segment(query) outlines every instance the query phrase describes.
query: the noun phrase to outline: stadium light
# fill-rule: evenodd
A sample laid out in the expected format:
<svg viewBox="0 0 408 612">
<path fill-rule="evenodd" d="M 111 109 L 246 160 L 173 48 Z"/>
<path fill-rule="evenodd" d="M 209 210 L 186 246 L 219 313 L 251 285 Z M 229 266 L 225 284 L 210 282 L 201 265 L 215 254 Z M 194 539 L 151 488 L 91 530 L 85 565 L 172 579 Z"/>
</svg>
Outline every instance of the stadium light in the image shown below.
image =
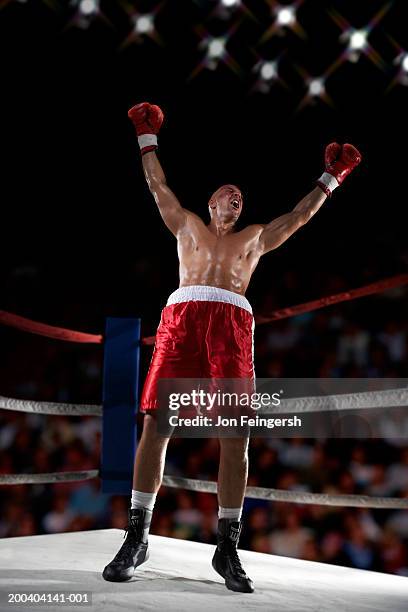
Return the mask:
<svg viewBox="0 0 408 612">
<path fill-rule="evenodd" d="M 292 6 L 280 6 L 275 9 L 276 14 L 276 18 L 278 25 L 283 26 L 290 26 L 294 24 L 296 20 L 295 12 L 295 8 Z"/>
<path fill-rule="evenodd" d="M 90 16 L 98 12 L 99 7 L 98 5 L 98 1 L 96 0 L 81 0 L 79 4 L 79 10 L 82 15 L 86 16 Z"/>
<path fill-rule="evenodd" d="M 325 89 L 324 82 L 322 78 L 315 78 L 310 80 L 308 86 L 308 90 L 309 96 L 314 97 L 320 97 L 325 94 Z"/>
<path fill-rule="evenodd" d="M 134 28 L 137 34 L 148 34 L 152 32 L 154 28 L 154 20 L 153 15 L 149 14 L 142 15 L 138 15 L 135 19 L 134 24 Z"/>
<path fill-rule="evenodd" d="M 368 32 L 365 30 L 355 30 L 349 33 L 349 47 L 351 51 L 362 51 L 366 48 L 367 44 L 367 40 Z"/>
<path fill-rule="evenodd" d="M 270 61 L 266 61 L 261 64 L 259 72 L 262 79 L 266 81 L 270 80 L 276 77 L 277 75 L 277 63 L 275 62 Z"/>
<path fill-rule="evenodd" d="M 207 54 L 210 59 L 218 59 L 222 58 L 225 52 L 225 38 L 212 38 L 208 43 L 208 47 Z"/>
<path fill-rule="evenodd" d="M 240 4 L 240 0 L 221 0 L 221 4 L 225 7 L 230 8 L 237 6 Z"/>
</svg>

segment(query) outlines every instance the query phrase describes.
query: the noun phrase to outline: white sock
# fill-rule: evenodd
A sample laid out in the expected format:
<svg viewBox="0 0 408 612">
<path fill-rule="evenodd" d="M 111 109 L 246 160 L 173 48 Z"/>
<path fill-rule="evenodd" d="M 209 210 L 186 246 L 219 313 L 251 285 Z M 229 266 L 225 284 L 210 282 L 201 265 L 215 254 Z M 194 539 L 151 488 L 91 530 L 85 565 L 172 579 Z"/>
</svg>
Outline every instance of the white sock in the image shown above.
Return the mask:
<svg viewBox="0 0 408 612">
<path fill-rule="evenodd" d="M 220 506 L 218 512 L 218 518 L 221 519 L 225 518 L 228 519 L 239 521 L 241 519 L 242 511 L 242 507 L 236 508 L 225 508 Z"/>
<path fill-rule="evenodd" d="M 131 504 L 131 509 L 139 509 L 144 508 L 153 511 L 155 503 L 157 493 L 147 493 L 139 491 L 132 489 Z"/>
</svg>

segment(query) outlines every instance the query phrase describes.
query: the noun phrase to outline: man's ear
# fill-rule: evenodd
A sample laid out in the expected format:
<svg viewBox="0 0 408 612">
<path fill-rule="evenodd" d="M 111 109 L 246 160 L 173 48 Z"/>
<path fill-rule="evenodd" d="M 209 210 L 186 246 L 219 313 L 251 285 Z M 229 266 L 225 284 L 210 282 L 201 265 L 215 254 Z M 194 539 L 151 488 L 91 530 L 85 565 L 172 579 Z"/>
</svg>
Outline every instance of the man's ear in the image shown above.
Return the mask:
<svg viewBox="0 0 408 612">
<path fill-rule="evenodd" d="M 211 199 L 209 203 L 209 208 L 214 209 L 216 208 L 216 202 L 213 202 L 215 201 Z"/>
</svg>

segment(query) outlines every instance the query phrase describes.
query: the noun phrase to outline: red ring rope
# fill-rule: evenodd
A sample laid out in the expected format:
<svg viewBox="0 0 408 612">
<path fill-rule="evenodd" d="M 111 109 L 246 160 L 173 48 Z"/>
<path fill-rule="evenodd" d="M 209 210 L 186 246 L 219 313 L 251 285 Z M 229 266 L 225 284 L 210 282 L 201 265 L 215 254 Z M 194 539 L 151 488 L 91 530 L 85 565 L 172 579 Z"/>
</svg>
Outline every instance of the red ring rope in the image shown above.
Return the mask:
<svg viewBox="0 0 408 612">
<path fill-rule="evenodd" d="M 74 331 L 37 322 L 28 319 L 14 314 L 3 311 L 0 311 L 0 323 L 23 331 L 40 335 L 55 339 L 79 343 L 103 343 L 103 336 Z"/>
<path fill-rule="evenodd" d="M 382 292 L 386 290 L 408 284 L 408 274 L 403 274 L 354 289 L 329 296 L 294 306 L 276 310 L 269 315 L 257 315 L 255 318 L 257 324 L 268 323 L 277 320 L 301 314 L 338 303 L 351 300 L 373 294 Z"/>
</svg>

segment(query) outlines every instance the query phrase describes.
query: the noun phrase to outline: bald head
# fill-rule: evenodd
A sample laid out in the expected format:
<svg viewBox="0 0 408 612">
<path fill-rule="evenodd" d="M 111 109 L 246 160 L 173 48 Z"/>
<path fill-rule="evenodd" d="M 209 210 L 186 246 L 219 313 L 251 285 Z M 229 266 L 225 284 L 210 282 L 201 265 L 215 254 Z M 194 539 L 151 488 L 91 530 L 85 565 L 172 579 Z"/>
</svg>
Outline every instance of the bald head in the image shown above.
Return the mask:
<svg viewBox="0 0 408 612">
<path fill-rule="evenodd" d="M 209 208 L 211 219 L 215 219 L 225 223 L 229 223 L 237 221 L 241 213 L 243 205 L 243 199 L 241 191 L 236 185 L 230 184 L 225 184 L 218 188 L 212 195 L 209 201 Z"/>
</svg>

